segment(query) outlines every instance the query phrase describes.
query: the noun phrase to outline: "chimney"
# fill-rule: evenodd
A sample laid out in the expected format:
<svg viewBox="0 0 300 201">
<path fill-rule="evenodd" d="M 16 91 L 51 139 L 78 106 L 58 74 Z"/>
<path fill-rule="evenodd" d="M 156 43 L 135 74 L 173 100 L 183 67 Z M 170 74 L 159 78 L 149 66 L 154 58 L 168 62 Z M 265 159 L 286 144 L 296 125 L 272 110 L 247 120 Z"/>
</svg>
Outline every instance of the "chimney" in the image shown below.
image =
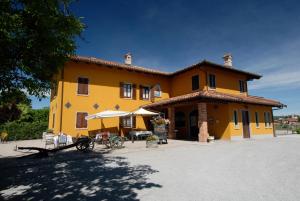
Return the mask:
<svg viewBox="0 0 300 201">
<path fill-rule="evenodd" d="M 226 53 L 223 57 L 224 61 L 224 66 L 231 67 L 232 67 L 232 55 L 230 53 Z"/>
<path fill-rule="evenodd" d="M 125 60 L 124 61 L 125 64 L 130 65 L 132 64 L 132 57 L 131 53 L 128 53 L 124 55 Z"/>
</svg>

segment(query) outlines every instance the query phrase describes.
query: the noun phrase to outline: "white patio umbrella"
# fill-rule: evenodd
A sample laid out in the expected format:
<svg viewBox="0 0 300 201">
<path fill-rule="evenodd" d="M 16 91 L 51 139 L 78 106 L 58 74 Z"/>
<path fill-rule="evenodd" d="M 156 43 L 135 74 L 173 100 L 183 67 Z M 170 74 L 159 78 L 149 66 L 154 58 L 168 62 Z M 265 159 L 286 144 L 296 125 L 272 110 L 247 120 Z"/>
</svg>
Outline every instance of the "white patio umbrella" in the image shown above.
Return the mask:
<svg viewBox="0 0 300 201">
<path fill-rule="evenodd" d="M 85 117 L 86 120 L 96 119 L 109 118 L 116 117 L 125 116 L 129 114 L 128 112 L 122 111 L 107 110 L 94 114 L 90 115 Z"/>
<path fill-rule="evenodd" d="M 128 115 L 135 116 L 153 116 L 158 115 L 160 114 L 155 112 L 149 111 L 143 108 L 140 108 L 134 111 L 129 113 Z"/>
</svg>

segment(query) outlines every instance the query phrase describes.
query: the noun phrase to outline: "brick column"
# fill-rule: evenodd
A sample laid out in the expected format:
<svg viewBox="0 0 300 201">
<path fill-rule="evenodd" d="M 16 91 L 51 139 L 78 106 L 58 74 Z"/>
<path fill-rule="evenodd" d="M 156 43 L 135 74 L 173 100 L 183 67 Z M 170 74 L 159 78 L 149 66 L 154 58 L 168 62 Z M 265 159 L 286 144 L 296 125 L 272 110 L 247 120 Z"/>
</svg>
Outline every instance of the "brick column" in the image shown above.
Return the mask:
<svg viewBox="0 0 300 201">
<path fill-rule="evenodd" d="M 175 111 L 174 107 L 170 106 L 169 108 L 168 106 L 168 118 L 170 122 L 168 129 L 168 138 L 173 139 L 175 139 L 175 132 L 174 134 L 175 126 Z"/>
<path fill-rule="evenodd" d="M 199 132 L 198 136 L 199 142 L 207 142 L 208 136 L 209 136 L 208 132 L 207 117 L 207 104 L 205 103 L 198 103 L 198 122 Z"/>
</svg>

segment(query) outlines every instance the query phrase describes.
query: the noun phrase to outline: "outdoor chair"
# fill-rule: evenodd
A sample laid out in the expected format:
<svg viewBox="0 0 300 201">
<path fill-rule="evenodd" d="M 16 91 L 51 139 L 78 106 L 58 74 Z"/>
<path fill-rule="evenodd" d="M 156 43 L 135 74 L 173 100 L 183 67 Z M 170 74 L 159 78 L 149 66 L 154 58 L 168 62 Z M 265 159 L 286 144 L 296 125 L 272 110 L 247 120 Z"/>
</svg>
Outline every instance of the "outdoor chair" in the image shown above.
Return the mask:
<svg viewBox="0 0 300 201">
<path fill-rule="evenodd" d="M 58 147 L 62 146 L 66 146 L 67 144 L 67 135 L 61 134 L 59 135 L 58 136 Z"/>
<path fill-rule="evenodd" d="M 46 134 L 45 137 L 45 148 L 47 148 L 47 146 L 51 145 L 55 146 L 54 141 L 54 135 L 52 134 Z"/>
<path fill-rule="evenodd" d="M 42 141 L 45 141 L 46 139 L 47 132 L 43 132 L 42 135 Z"/>
</svg>

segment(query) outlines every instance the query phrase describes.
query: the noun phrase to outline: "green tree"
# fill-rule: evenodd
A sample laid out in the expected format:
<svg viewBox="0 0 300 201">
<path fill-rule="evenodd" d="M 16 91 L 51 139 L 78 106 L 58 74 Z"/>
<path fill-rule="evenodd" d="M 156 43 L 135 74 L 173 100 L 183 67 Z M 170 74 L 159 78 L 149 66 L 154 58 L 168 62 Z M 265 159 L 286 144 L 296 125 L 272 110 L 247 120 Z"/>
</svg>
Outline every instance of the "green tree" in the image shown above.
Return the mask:
<svg viewBox="0 0 300 201">
<path fill-rule="evenodd" d="M 27 94 L 36 96 L 40 98 L 45 97 L 49 92 L 54 75 L 58 73 L 68 59 L 70 55 L 74 54 L 76 47 L 75 40 L 84 29 L 84 25 L 77 16 L 71 13 L 69 9 L 71 0 L 1 0 L 0 5 L 0 99 L 0 104 L 14 102 L 16 91 L 19 94 Z"/>
</svg>

